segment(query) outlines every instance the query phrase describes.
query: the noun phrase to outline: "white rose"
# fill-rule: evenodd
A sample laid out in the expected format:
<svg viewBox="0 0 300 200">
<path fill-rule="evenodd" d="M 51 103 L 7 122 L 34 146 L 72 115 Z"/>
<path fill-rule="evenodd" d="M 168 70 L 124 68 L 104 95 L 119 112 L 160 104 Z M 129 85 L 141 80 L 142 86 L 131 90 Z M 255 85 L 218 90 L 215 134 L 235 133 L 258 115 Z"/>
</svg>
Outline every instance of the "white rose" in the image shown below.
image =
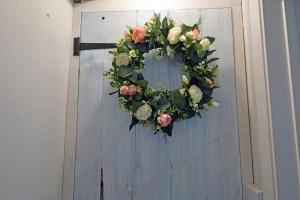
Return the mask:
<svg viewBox="0 0 300 200">
<path fill-rule="evenodd" d="M 129 52 L 129 56 L 133 58 L 137 56 L 135 50 L 132 50 Z"/>
<path fill-rule="evenodd" d="M 200 102 L 202 98 L 203 94 L 200 88 L 195 85 L 192 85 L 188 90 L 188 92 L 192 100 L 193 105 L 194 105 Z"/>
<path fill-rule="evenodd" d="M 182 34 L 179 38 L 179 41 L 183 42 L 186 41 L 186 37 L 183 35 Z"/>
<path fill-rule="evenodd" d="M 116 65 L 119 66 L 126 65 L 124 66 L 128 65 L 131 60 L 130 56 L 126 53 L 121 53 L 117 55 L 116 54 L 115 60 L 116 58 Z"/>
<path fill-rule="evenodd" d="M 145 121 L 146 120 L 152 115 L 152 108 L 147 104 L 143 104 L 145 105 L 140 106 L 134 114 L 135 117 L 139 120 Z"/>
<path fill-rule="evenodd" d="M 180 35 L 182 31 L 181 27 L 175 26 L 177 27 L 173 27 L 171 30 L 170 28 L 167 38 L 170 44 L 173 45 L 177 44 L 179 40 Z"/>
<path fill-rule="evenodd" d="M 209 39 L 206 38 L 202 40 L 201 41 L 200 43 L 204 50 L 207 50 L 209 47 L 211 43 L 210 43 Z"/>
<path fill-rule="evenodd" d="M 182 82 L 187 85 L 189 84 L 189 80 L 184 74 L 182 77 Z"/>
</svg>

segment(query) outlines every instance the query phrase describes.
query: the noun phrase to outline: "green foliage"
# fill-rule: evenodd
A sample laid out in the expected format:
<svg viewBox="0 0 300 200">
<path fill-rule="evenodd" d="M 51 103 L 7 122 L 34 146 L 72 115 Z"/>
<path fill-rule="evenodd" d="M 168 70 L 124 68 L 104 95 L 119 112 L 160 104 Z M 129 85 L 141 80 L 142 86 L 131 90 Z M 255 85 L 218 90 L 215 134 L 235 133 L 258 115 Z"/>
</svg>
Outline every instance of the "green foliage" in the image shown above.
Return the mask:
<svg viewBox="0 0 300 200">
<path fill-rule="evenodd" d="M 212 94 L 214 89 L 220 87 L 216 81 L 219 74 L 218 66 L 213 64 L 220 58 L 210 57 L 216 50 L 207 50 L 202 47 L 201 38 L 180 40 L 177 44 L 169 45 L 168 36 L 170 30 L 176 25 L 172 19 L 165 17 L 161 20 L 160 14 L 155 14 L 145 25 L 147 31 L 143 42 L 135 43 L 131 40 L 121 39 L 117 44 L 117 48 L 109 53 L 113 55 L 112 67 L 103 74 L 107 77 L 111 86 L 117 90 L 110 94 L 119 94 L 119 105 L 133 116 L 129 127 L 130 131 L 135 125 L 140 124 L 144 126 L 152 126 L 155 134 L 161 131 L 166 136 L 172 136 L 173 125 L 175 121 L 180 121 L 197 116 L 201 117 L 201 112 L 208 106 L 212 105 L 208 103 L 213 99 Z M 144 79 L 142 72 L 144 65 L 144 54 L 155 49 L 155 53 L 158 57 L 165 56 L 173 56 L 175 60 L 185 65 L 183 70 L 189 81 L 188 83 L 183 83 L 180 88 L 173 90 L 167 90 L 163 88 L 153 88 L 149 87 L 148 81 Z M 150 105 L 152 113 L 148 119 L 143 121 L 136 118 L 133 114 L 144 104 Z M 202 92 L 202 98 L 200 102 L 193 104 L 188 90 L 192 85 L 196 85 Z M 167 114 L 172 117 L 172 121 L 168 126 L 162 127 L 156 119 L 162 114 Z M 199 23 L 192 26 L 181 24 L 181 36 L 185 36 L 195 29 L 199 29 Z M 119 90 L 122 86 L 135 87 L 135 92 L 130 95 L 121 95 Z M 130 63 L 126 62 L 116 62 L 116 58 L 121 59 L 117 56 L 122 53 L 126 53 L 130 58 Z M 204 37 L 209 40 L 212 45 L 216 38 L 210 37 Z M 133 34 L 133 28 L 129 27 L 129 34 Z M 116 66 L 121 65 L 120 63 L 129 65 Z"/>
</svg>

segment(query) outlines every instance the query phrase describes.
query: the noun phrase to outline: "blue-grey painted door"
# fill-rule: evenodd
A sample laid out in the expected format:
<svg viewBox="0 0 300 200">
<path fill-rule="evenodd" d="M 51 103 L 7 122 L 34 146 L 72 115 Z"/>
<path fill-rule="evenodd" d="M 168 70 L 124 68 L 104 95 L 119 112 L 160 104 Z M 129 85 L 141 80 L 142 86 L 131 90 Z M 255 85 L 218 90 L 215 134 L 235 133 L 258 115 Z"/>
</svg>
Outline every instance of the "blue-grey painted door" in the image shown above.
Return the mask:
<svg viewBox="0 0 300 200">
<path fill-rule="evenodd" d="M 219 82 L 223 86 L 213 94 L 219 101 L 221 105 L 218 109 L 205 113 L 203 119 L 195 118 L 175 125 L 173 135 L 166 143 L 159 135 L 154 136 L 152 132 L 142 127 L 137 127 L 130 132 L 128 128 L 131 117 L 119 109 L 116 97 L 107 95 L 112 90 L 102 74 L 111 64 L 111 56 L 107 50 L 100 50 L 82 51 L 80 57 L 80 65 L 77 134 L 74 196 L 74 200 L 98 200 L 104 198 L 104 200 L 242 200 L 242 191 L 239 138 L 235 78 L 234 48 L 231 9 L 227 8 L 215 9 L 172 10 L 161 11 L 162 16 L 166 15 L 180 23 L 193 24 L 201 18 L 202 23 L 201 28 L 203 36 L 211 35 L 217 38 L 213 47 L 217 50 L 216 55 L 221 58 L 218 62 L 221 72 Z M 126 11 L 122 12 L 99 12 L 82 14 L 81 42 L 115 42 L 118 38 L 122 37 L 127 25 L 132 26 L 144 24 L 147 19 L 153 15 L 153 11 Z M 150 53 L 147 57 L 145 63 L 145 75 L 152 85 L 176 88 L 180 82 L 180 64 L 169 58 L 163 58 L 158 60 Z"/>
</svg>

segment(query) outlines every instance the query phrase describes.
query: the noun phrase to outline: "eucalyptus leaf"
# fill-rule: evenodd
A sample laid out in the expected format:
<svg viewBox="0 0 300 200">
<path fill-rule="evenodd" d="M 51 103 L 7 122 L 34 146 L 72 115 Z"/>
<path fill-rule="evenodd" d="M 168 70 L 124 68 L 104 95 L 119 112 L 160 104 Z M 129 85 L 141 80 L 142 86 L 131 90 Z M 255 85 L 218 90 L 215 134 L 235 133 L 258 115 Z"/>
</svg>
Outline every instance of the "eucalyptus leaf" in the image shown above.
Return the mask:
<svg viewBox="0 0 300 200">
<path fill-rule="evenodd" d="M 173 123 L 170 124 L 170 125 L 166 127 L 162 127 L 161 130 L 169 136 L 171 137 L 172 135 L 173 127 Z"/>
<path fill-rule="evenodd" d="M 135 82 L 137 83 L 136 84 L 142 88 L 145 89 L 147 89 L 148 85 L 148 81 L 146 80 L 139 80 Z"/>
<path fill-rule="evenodd" d="M 169 106 L 170 108 L 170 102 L 166 99 L 162 98 L 158 100 L 157 105 L 159 110 L 164 110 L 168 108 Z"/>
<path fill-rule="evenodd" d="M 139 120 L 134 117 L 134 115 L 132 115 L 132 118 L 131 123 L 129 127 L 129 131 L 130 130 L 136 125 L 139 123 Z"/>
<path fill-rule="evenodd" d="M 125 77 L 131 76 L 134 70 L 134 68 L 129 66 L 120 66 L 118 71 L 120 76 L 124 78 Z"/>
<path fill-rule="evenodd" d="M 136 112 L 137 109 L 145 103 L 138 101 L 134 101 L 132 105 L 132 109 L 133 113 Z"/>
</svg>

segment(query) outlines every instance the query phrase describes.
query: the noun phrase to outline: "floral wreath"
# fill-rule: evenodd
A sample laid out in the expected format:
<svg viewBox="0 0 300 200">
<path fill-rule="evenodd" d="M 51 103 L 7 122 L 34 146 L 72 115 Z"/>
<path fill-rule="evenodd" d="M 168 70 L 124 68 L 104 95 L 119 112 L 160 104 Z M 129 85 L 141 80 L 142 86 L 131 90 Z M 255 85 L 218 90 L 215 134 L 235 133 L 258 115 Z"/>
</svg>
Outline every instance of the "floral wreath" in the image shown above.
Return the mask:
<svg viewBox="0 0 300 200">
<path fill-rule="evenodd" d="M 161 131 L 166 136 L 172 136 L 173 123 L 191 118 L 197 115 L 201 118 L 201 112 L 211 107 L 218 107 L 219 105 L 212 97 L 213 89 L 220 87 L 215 81 L 219 75 L 218 66 L 211 64 L 219 58 L 207 58 L 216 50 L 209 50 L 210 45 L 216 40 L 212 37 L 200 38 L 199 23 L 192 26 L 183 25 L 176 25 L 172 19 L 165 17 L 161 22 L 160 14 L 155 14 L 144 26 L 128 27 L 130 29 L 125 32 L 124 38 L 119 40 L 116 46 L 116 50 L 110 52 L 113 56 L 112 66 L 104 75 L 108 77 L 110 84 L 113 88 L 117 88 L 117 90 L 109 95 L 117 93 L 120 106 L 132 115 L 132 120 L 128 130 L 131 130 L 135 125 L 140 124 L 147 126 L 152 126 L 155 134 Z M 152 50 L 155 50 L 155 55 L 159 57 L 164 56 L 171 56 L 184 65 L 183 69 L 182 84 L 181 88 L 170 90 L 163 88 L 153 88 L 148 86 L 148 81 L 144 79 L 142 72 L 144 65 L 145 54 Z"/>
</svg>

